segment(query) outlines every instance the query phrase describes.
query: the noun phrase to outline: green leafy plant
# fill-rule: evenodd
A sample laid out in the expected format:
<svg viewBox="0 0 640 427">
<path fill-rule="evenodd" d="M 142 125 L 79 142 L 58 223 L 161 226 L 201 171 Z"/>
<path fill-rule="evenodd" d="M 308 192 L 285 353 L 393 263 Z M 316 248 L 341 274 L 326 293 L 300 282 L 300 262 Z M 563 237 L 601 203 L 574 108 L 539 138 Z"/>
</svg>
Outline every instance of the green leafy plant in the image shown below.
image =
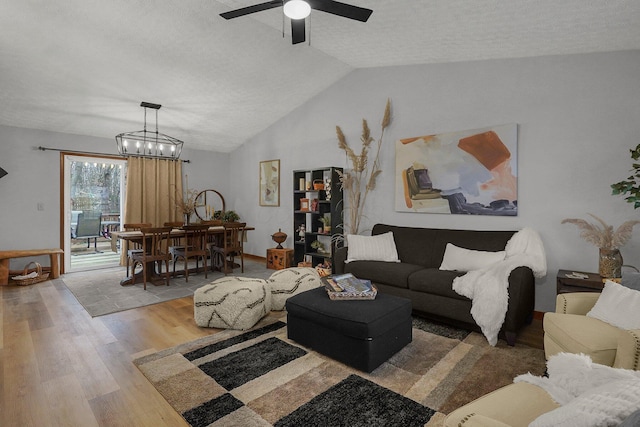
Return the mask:
<svg viewBox="0 0 640 427">
<path fill-rule="evenodd" d="M 325 249 L 324 244 L 317 240 L 316 240 L 311 243 L 311 247 L 319 252 L 325 252 Z"/>
<path fill-rule="evenodd" d="M 331 217 L 329 216 L 322 216 L 324 217 L 320 217 L 319 220 L 325 227 L 330 227 L 331 225 Z"/>
<path fill-rule="evenodd" d="M 214 212 L 214 219 L 221 220 L 224 222 L 234 222 L 239 221 L 240 217 L 235 211 L 231 210 L 222 212 L 223 211 L 218 210 Z"/>
<path fill-rule="evenodd" d="M 345 193 L 348 200 L 349 222 L 345 227 L 345 232 L 349 234 L 359 234 L 365 204 L 369 192 L 375 189 L 377 177 L 381 174 L 379 159 L 380 150 L 385 130 L 391 123 L 391 102 L 388 98 L 381 124 L 381 132 L 375 151 L 375 156 L 370 169 L 369 158 L 371 144 L 376 141 L 372 136 L 366 120 L 362 120 L 361 148 L 360 153 L 356 153 L 348 144 L 345 136 L 340 127 L 336 125 L 336 131 L 339 149 L 344 150 L 352 165 L 352 169 L 339 173 L 341 186 Z"/>
<path fill-rule="evenodd" d="M 627 179 L 611 185 L 613 195 L 626 195 L 625 200 L 629 203 L 633 203 L 634 209 L 640 208 L 640 163 L 634 162 L 632 165 L 632 174 Z M 635 161 L 640 160 L 640 144 L 634 149 L 630 149 L 631 158 Z"/>
</svg>

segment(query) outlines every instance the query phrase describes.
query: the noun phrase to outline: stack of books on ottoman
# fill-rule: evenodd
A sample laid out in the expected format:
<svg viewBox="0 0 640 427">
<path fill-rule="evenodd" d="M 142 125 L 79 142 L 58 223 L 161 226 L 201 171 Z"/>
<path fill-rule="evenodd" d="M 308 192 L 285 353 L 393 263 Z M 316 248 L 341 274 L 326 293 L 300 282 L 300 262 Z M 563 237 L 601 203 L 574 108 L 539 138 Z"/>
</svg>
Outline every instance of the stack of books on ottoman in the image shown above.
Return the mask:
<svg viewBox="0 0 640 427">
<path fill-rule="evenodd" d="M 377 288 L 372 284 L 370 280 L 359 279 L 350 273 L 335 275 L 331 275 L 321 278 L 324 284 L 330 299 L 333 300 L 374 300 L 377 294 Z"/>
</svg>

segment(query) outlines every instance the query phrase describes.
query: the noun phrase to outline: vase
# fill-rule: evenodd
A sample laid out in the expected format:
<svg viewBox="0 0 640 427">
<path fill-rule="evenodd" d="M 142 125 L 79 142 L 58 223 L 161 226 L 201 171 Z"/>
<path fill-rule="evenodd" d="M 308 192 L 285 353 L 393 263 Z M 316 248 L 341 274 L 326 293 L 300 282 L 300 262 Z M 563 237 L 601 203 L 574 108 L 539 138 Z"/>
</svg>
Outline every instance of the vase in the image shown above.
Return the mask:
<svg viewBox="0 0 640 427">
<path fill-rule="evenodd" d="M 190 213 L 186 213 L 184 214 L 185 220 L 184 224 L 186 225 L 190 225 L 191 221 L 191 215 Z"/>
<path fill-rule="evenodd" d="M 619 250 L 617 249 L 607 249 L 599 248 L 599 273 L 601 277 L 606 278 L 621 278 L 621 270 L 623 263 L 623 259 Z"/>
</svg>

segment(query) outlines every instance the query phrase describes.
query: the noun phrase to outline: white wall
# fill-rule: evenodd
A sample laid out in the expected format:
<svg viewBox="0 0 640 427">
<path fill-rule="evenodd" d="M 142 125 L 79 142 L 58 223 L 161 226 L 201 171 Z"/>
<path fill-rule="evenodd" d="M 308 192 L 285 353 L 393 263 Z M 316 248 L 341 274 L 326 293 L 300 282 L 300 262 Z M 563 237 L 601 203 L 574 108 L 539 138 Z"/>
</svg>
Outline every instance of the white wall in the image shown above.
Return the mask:
<svg viewBox="0 0 640 427">
<path fill-rule="evenodd" d="M 266 249 L 274 246 L 270 236 L 280 228 L 290 236 L 284 246 L 292 247 L 292 170 L 328 166 L 349 167 L 337 145 L 335 126 L 340 125 L 352 146 L 360 148 L 361 119 L 367 118 L 374 137 L 379 135 L 379 126 L 387 97 L 392 99 L 393 122 L 386 135 L 381 155 L 383 172 L 379 185 L 367 203 L 368 226 L 381 222 L 401 225 L 443 228 L 516 230 L 529 225 L 540 233 L 547 251 L 548 275 L 537 282 L 536 311 L 554 310 L 557 269 L 561 268 L 596 272 L 598 267 L 598 250 L 581 239 L 577 228 L 571 224 L 560 225 L 562 219 L 570 217 L 588 218 L 587 213 L 594 213 L 616 227 L 626 220 L 638 218 L 638 213 L 620 197 L 611 195 L 610 184 L 626 178 L 631 165 L 629 149 L 640 143 L 640 51 L 501 60 L 356 70 L 231 154 L 230 203 L 256 231 L 252 232 L 245 252 L 264 256 Z M 462 216 L 458 215 L 403 213 L 394 212 L 394 142 L 400 138 L 478 128 L 509 123 L 518 123 L 518 165 L 519 213 L 517 217 Z M 280 158 L 282 171 L 280 207 L 260 207 L 258 201 L 258 162 Z M 629 244 L 621 249 L 626 263 L 640 266 L 640 232 L 638 228 Z"/>
<path fill-rule="evenodd" d="M 55 151 L 39 151 L 38 146 L 68 150 L 95 152 L 117 155 L 115 139 L 98 138 L 12 127 L 0 126 L 0 166 L 9 173 L 0 180 L 0 250 L 11 250 L 37 248 L 60 247 L 60 154 Z M 228 154 L 188 149 L 186 141 L 181 158 L 192 162 L 183 164 L 183 174 L 187 174 L 189 187 L 197 189 L 213 188 L 220 191 L 224 194 L 228 193 L 229 171 Z M 44 211 L 37 211 L 37 203 L 43 203 Z M 11 269 L 24 267 L 21 262 L 17 265 L 12 264 Z"/>
</svg>

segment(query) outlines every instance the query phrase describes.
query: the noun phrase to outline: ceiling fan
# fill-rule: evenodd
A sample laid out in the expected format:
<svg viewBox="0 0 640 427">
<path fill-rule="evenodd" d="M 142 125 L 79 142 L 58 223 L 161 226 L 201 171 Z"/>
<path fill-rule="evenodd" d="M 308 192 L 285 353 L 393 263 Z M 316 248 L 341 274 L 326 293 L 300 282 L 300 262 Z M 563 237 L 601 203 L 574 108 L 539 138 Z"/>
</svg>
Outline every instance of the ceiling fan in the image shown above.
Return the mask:
<svg viewBox="0 0 640 427">
<path fill-rule="evenodd" d="M 359 7 L 331 0 L 274 0 L 226 12 L 219 14 L 226 19 L 231 19 L 258 12 L 282 6 L 285 15 L 291 18 L 292 44 L 300 43 L 305 41 L 305 19 L 310 13 L 311 9 L 317 10 L 355 20 L 366 22 L 373 11 L 369 9 Z"/>
</svg>

